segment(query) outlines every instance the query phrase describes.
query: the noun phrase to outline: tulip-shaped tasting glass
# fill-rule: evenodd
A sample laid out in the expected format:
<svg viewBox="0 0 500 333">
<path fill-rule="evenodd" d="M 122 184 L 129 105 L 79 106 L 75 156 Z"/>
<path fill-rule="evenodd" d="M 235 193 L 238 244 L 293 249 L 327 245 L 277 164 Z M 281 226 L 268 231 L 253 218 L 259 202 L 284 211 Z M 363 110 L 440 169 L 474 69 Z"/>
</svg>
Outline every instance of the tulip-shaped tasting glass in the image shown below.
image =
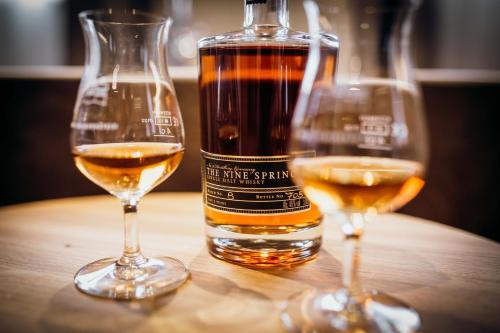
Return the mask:
<svg viewBox="0 0 500 333">
<path fill-rule="evenodd" d="M 180 111 L 173 86 L 167 70 L 164 52 L 171 20 L 136 11 L 99 10 L 82 12 L 79 16 L 86 42 L 86 58 L 83 77 L 80 84 L 71 127 L 71 146 L 76 166 L 89 179 L 119 199 L 123 205 L 125 225 L 125 245 L 122 257 L 98 260 L 80 269 L 73 280 L 80 291 L 97 296 L 118 299 L 138 299 L 155 296 L 169 291 L 177 287 L 187 279 L 188 271 L 180 261 L 169 257 L 147 258 L 141 254 L 138 238 L 137 206 L 141 198 L 175 171 L 182 159 L 184 150 L 184 131 Z"/>
<path fill-rule="evenodd" d="M 316 290 L 297 295 L 291 298 L 282 312 L 282 321 L 290 330 L 298 332 L 411 332 L 419 326 L 420 319 L 416 311 L 396 299 L 376 291 L 365 292 L 358 281 L 359 247 L 365 220 L 374 214 L 388 212 L 401 207 L 414 198 L 424 185 L 424 173 L 428 157 L 427 134 L 419 89 L 413 80 L 408 48 L 410 20 L 415 9 L 415 0 L 320 0 L 304 2 L 311 34 L 315 40 L 311 46 L 304 80 L 292 123 L 291 151 L 315 151 L 315 157 L 297 157 L 289 164 L 295 180 L 309 199 L 317 205 L 325 215 L 333 215 L 333 219 L 341 222 L 344 239 L 343 288 L 336 290 Z M 335 77 L 325 77 L 323 67 L 330 65 L 321 57 L 320 47 L 327 47 L 320 41 L 323 33 L 331 33 L 339 37 L 339 61 Z"/>
</svg>

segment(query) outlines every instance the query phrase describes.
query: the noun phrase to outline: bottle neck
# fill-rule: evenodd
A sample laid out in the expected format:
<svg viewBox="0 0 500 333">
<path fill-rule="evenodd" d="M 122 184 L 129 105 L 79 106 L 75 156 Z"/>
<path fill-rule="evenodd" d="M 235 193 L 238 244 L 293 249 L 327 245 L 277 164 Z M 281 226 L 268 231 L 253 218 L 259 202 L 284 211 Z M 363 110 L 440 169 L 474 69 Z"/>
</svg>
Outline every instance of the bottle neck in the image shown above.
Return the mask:
<svg viewBox="0 0 500 333">
<path fill-rule="evenodd" d="M 245 0 L 244 25 L 245 28 L 251 28 L 259 26 L 271 26 L 289 28 L 288 0 Z"/>
</svg>

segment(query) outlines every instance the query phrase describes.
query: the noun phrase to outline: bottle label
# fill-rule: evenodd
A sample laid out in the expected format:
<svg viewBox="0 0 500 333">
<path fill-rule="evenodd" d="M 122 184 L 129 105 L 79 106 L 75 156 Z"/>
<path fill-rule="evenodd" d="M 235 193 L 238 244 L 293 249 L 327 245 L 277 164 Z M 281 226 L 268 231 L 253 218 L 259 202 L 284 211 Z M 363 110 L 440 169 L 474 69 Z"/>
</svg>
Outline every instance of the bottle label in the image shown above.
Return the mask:
<svg viewBox="0 0 500 333">
<path fill-rule="evenodd" d="M 226 212 L 240 214 L 281 214 L 302 211 L 310 210 L 310 203 L 299 188 L 292 181 L 292 176 L 287 166 L 290 156 L 234 156 L 214 154 L 202 151 L 202 183 L 204 204 L 214 209 Z"/>
</svg>

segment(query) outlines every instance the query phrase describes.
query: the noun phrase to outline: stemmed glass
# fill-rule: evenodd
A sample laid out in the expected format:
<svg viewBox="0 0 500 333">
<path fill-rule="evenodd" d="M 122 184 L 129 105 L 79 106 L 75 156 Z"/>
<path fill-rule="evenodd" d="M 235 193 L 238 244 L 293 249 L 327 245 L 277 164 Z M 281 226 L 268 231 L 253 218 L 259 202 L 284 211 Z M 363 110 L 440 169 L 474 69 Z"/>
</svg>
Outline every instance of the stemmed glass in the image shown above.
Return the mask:
<svg viewBox="0 0 500 333">
<path fill-rule="evenodd" d="M 304 3 L 313 41 L 310 50 L 306 73 L 292 123 L 291 151 L 315 151 L 315 157 L 296 157 L 290 164 L 294 178 L 309 199 L 320 207 L 323 213 L 340 222 L 344 240 L 343 287 L 337 290 L 314 290 L 294 295 L 287 303 L 280 317 L 287 328 L 296 332 L 410 332 L 419 328 L 420 320 L 418 313 L 403 302 L 377 291 L 364 292 L 358 277 L 358 268 L 360 264 L 360 242 L 365 221 L 375 214 L 395 210 L 413 199 L 424 185 L 424 173 L 428 157 L 427 134 L 419 89 L 413 80 L 408 45 L 412 16 L 417 1 L 405 0 L 390 1 L 372 0 L 317 0 Z M 328 46 L 321 41 L 324 33 L 333 33 L 338 37 L 340 46 L 338 65 L 335 77 L 323 76 L 325 63 L 320 48 Z"/>
<path fill-rule="evenodd" d="M 84 32 L 86 46 L 86 58 L 84 72 L 80 85 L 71 126 L 71 148 L 76 166 L 89 179 L 119 199 L 123 205 L 125 226 L 125 241 L 124 252 L 120 258 L 107 258 L 89 264 L 80 269 L 75 276 L 74 283 L 79 290 L 92 295 L 117 299 L 139 299 L 159 295 L 180 286 L 188 277 L 188 269 L 179 261 L 170 257 L 147 258 L 142 255 L 139 245 L 138 233 L 137 206 L 143 196 L 171 175 L 181 162 L 184 150 L 184 129 L 174 89 L 167 70 L 164 52 L 171 20 L 137 11 L 116 11 L 110 10 L 84 11 L 78 15 Z"/>
</svg>

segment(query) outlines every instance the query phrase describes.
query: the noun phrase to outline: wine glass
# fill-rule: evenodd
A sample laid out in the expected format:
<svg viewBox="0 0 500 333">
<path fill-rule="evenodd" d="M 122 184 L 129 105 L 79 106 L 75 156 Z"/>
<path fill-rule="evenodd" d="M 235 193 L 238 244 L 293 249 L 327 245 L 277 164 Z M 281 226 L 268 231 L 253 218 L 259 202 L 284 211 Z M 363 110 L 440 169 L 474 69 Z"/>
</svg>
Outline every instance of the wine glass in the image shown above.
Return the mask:
<svg viewBox="0 0 500 333">
<path fill-rule="evenodd" d="M 86 46 L 86 58 L 84 72 L 80 85 L 71 126 L 71 147 L 76 166 L 89 179 L 119 199 L 123 207 L 125 226 L 125 245 L 122 257 L 98 260 L 83 267 L 75 274 L 74 283 L 80 291 L 92 295 L 117 299 L 139 299 L 156 296 L 175 289 L 185 281 L 189 274 L 183 263 L 171 257 L 147 258 L 141 254 L 138 235 L 137 205 L 142 197 L 174 172 L 182 160 L 184 149 L 184 131 L 180 112 L 174 89 L 167 70 L 164 49 L 171 20 L 134 10 L 109 10 L 84 11 L 78 15 L 84 32 Z"/>
<path fill-rule="evenodd" d="M 408 48 L 411 19 L 417 2 L 409 0 L 388 1 L 359 0 L 304 1 L 311 35 L 315 37 L 310 50 L 307 68 L 292 124 L 291 151 L 315 151 L 315 157 L 295 157 L 289 165 L 295 180 L 309 199 L 317 205 L 323 213 L 340 222 L 344 240 L 343 287 L 337 290 L 314 290 L 292 296 L 285 305 L 281 315 L 282 323 L 293 332 L 412 332 L 420 326 L 419 314 L 403 302 L 377 291 L 364 292 L 358 277 L 358 268 L 360 264 L 360 242 L 365 221 L 375 214 L 388 212 L 400 208 L 415 197 L 424 185 L 424 174 L 428 158 L 427 135 L 419 89 L 413 80 Z M 325 62 L 318 49 L 325 46 L 321 36 L 326 33 L 334 33 L 339 39 L 339 58 L 335 77 L 324 77 Z"/>
</svg>

